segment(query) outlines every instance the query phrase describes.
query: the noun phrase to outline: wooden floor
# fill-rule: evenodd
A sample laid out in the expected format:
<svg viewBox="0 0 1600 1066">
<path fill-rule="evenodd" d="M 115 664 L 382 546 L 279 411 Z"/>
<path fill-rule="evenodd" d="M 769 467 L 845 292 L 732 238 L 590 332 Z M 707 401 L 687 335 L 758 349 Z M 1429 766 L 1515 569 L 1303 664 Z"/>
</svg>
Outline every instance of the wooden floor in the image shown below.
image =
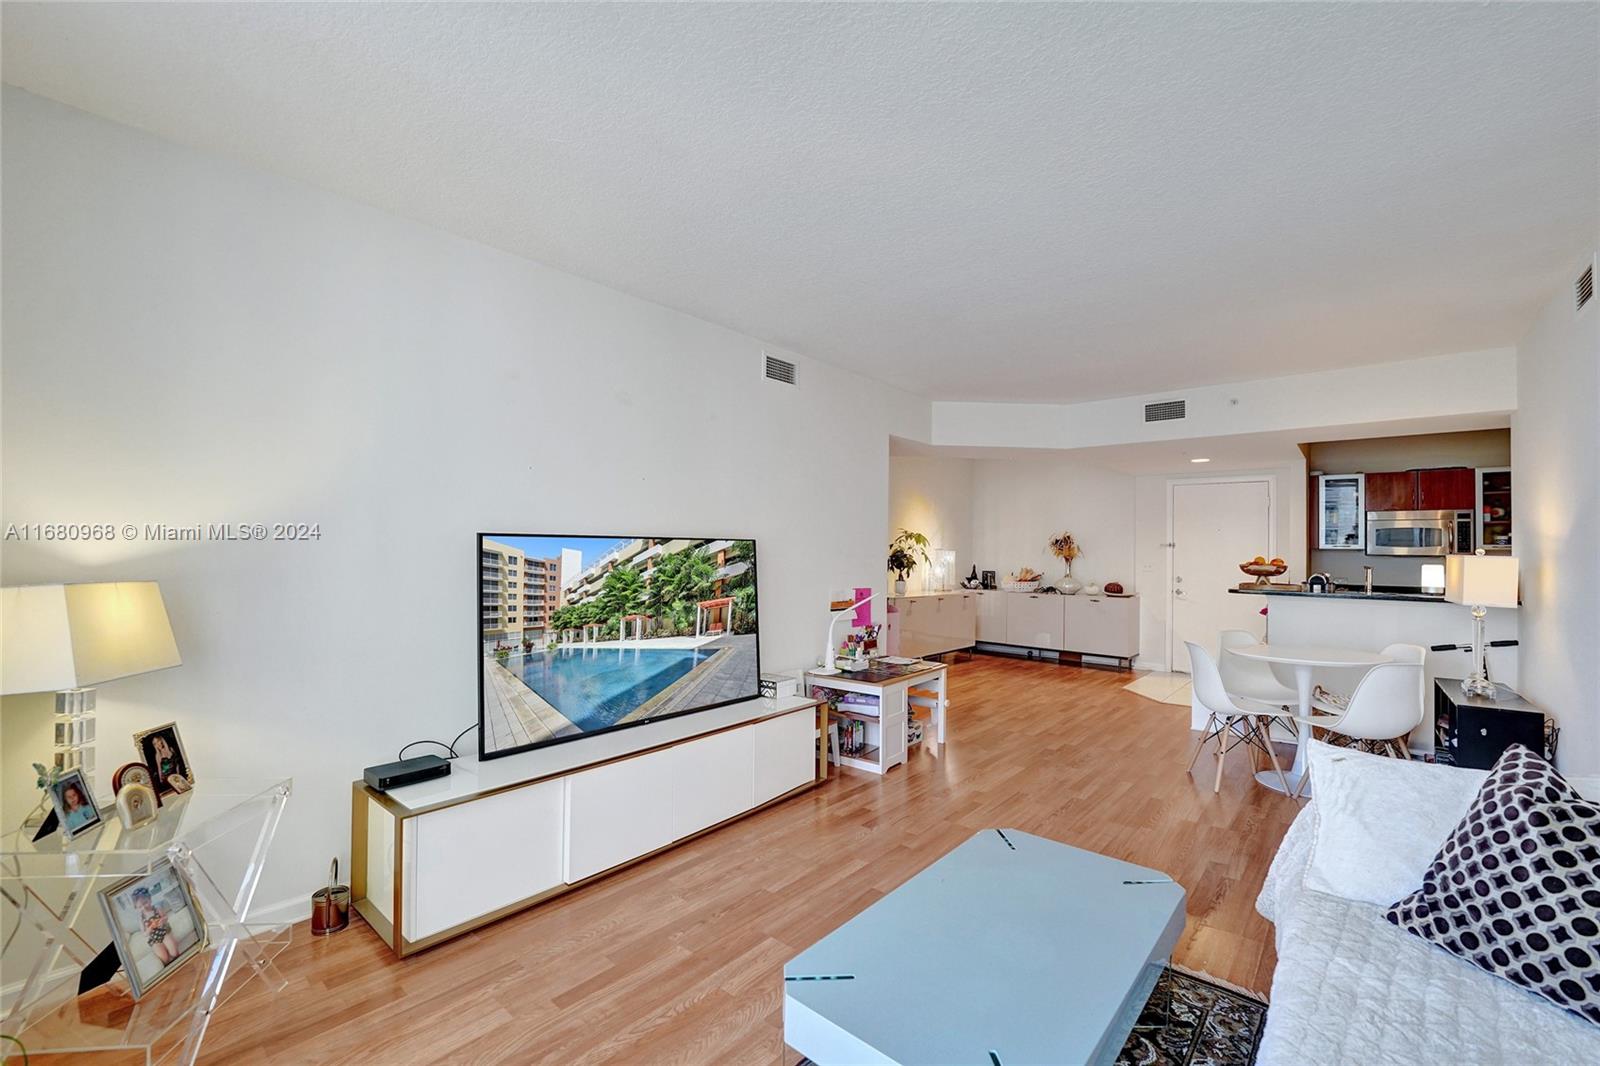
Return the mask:
<svg viewBox="0 0 1600 1066">
<path fill-rule="evenodd" d="M 882 778 L 846 770 L 821 787 L 567 896 L 405 961 L 398 961 L 357 918 L 347 932 L 319 941 L 299 929 L 281 961 L 291 987 L 273 997 L 245 990 L 214 1019 L 202 1059 L 205 1063 L 793 1063 L 781 1037 L 782 964 L 982 827 L 1012 827 L 1167 871 L 1188 890 L 1188 924 L 1175 961 L 1264 993 L 1274 965 L 1270 927 L 1252 908 L 1270 858 L 1296 810 L 1295 802 L 1251 782 L 1241 750 L 1215 796 L 1203 761 L 1199 780 L 1184 773 L 1193 740 L 1187 709 L 1124 693 L 1130 674 L 981 656 L 952 666 L 948 743 L 941 758 L 914 749 L 910 763 Z"/>
</svg>

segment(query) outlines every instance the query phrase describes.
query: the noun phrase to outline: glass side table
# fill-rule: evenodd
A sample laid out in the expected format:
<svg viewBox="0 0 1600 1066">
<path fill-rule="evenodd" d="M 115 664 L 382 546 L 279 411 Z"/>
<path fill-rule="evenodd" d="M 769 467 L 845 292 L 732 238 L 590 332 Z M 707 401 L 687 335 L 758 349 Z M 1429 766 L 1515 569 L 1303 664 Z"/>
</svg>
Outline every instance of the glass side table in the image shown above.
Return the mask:
<svg viewBox="0 0 1600 1066">
<path fill-rule="evenodd" d="M 19 1040 L 29 1054 L 122 1050 L 143 1053 L 145 1063 L 194 1063 L 214 1011 L 253 976 L 277 991 L 287 983 L 272 961 L 289 942 L 289 926 L 250 925 L 246 918 L 293 783 L 289 780 L 202 780 L 187 794 L 166 797 L 155 821 L 133 830 L 123 829 L 112 807 L 102 807 L 103 824 L 68 841 L 59 830 L 36 842 L 32 826 L 0 836 L 0 890 L 10 927 L 0 959 L 7 985 L 20 981 L 20 991 L 8 1000 L 0 1031 Z M 98 900 L 99 892 L 126 878 L 147 873 L 166 858 L 182 873 L 199 905 L 207 931 L 207 946 L 134 1002 L 123 977 L 78 996 L 79 972 L 110 942 Z M 21 1061 L 17 1043 L 2 1041 L 0 1059 Z"/>
</svg>

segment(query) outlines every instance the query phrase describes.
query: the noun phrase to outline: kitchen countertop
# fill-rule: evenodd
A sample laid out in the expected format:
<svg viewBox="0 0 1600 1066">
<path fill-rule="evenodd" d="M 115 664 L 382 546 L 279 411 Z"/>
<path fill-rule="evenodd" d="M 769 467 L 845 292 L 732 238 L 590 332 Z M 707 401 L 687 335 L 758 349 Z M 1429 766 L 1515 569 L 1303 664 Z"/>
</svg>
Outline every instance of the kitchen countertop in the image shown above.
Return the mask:
<svg viewBox="0 0 1600 1066">
<path fill-rule="evenodd" d="M 1322 593 L 1308 592 L 1299 587 L 1237 587 L 1228 589 L 1229 593 L 1275 596 L 1285 596 L 1315 599 L 1343 599 L 1441 603 L 1447 602 L 1442 593 L 1426 593 L 1417 588 L 1401 586 L 1376 586 L 1370 595 L 1359 588 L 1341 588 L 1337 591 Z"/>
</svg>

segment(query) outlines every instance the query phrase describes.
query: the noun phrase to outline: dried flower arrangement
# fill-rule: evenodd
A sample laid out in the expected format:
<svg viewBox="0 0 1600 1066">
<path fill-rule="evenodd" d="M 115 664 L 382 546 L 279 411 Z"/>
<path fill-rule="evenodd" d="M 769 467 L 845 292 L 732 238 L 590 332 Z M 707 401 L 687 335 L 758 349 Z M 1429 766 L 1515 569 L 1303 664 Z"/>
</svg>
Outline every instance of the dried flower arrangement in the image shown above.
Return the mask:
<svg viewBox="0 0 1600 1066">
<path fill-rule="evenodd" d="M 1064 532 L 1050 540 L 1050 548 L 1053 555 L 1064 560 L 1070 566 L 1073 560 L 1082 554 L 1081 549 L 1070 532 Z"/>
</svg>

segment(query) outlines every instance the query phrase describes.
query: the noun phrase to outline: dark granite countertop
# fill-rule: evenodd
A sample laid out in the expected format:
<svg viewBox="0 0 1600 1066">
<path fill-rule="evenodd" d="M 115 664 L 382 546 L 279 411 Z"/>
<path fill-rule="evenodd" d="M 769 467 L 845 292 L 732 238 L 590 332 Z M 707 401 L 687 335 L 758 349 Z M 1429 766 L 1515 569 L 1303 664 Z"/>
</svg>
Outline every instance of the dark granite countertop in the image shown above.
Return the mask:
<svg viewBox="0 0 1600 1066">
<path fill-rule="evenodd" d="M 1298 597 L 1314 599 L 1371 600 L 1442 603 L 1447 602 L 1442 593 L 1427 593 L 1416 587 L 1378 585 L 1370 595 L 1359 587 L 1351 588 L 1339 586 L 1338 591 L 1319 593 L 1308 592 L 1299 587 L 1237 587 L 1229 589 L 1229 593 Z"/>
</svg>

